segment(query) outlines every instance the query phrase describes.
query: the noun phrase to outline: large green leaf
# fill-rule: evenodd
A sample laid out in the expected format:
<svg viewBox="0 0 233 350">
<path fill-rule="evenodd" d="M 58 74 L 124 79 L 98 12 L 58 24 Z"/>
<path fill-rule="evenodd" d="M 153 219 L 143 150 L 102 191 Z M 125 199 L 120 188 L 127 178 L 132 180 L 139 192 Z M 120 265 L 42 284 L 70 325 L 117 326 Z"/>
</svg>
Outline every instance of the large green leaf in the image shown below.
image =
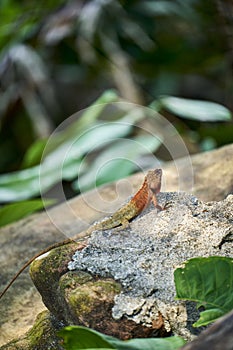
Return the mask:
<svg viewBox="0 0 233 350">
<path fill-rule="evenodd" d="M 26 168 L 34 166 L 40 163 L 44 149 L 48 140 L 46 139 L 38 139 L 40 140 L 36 140 L 29 148 L 24 156 L 24 158 L 21 165 L 22 168 Z"/>
<path fill-rule="evenodd" d="M 220 121 L 229 121 L 232 117 L 231 112 L 225 107 L 219 104 L 207 101 L 195 100 L 181 98 L 170 96 L 162 97 L 159 99 L 160 107 L 163 107 L 173 113 L 183 118 L 207 122 Z"/>
<path fill-rule="evenodd" d="M 89 171 L 82 175 L 78 180 L 73 183 L 74 189 L 85 190 L 90 189 L 95 185 L 99 186 L 99 185 L 120 179 L 125 177 L 132 173 L 135 168 L 135 165 L 139 159 L 143 154 L 148 154 L 154 152 L 161 144 L 161 140 L 152 135 L 143 135 L 135 137 L 132 139 L 119 139 L 112 143 L 106 150 L 101 153 L 89 167 Z"/>
<path fill-rule="evenodd" d="M 87 328 L 79 326 L 70 326 L 66 327 L 62 330 L 58 332 L 58 335 L 64 339 L 63 347 L 67 350 L 88 349 L 116 349 L 112 344 L 105 339 L 107 337 L 102 334 L 93 330 L 90 330 Z"/>
<path fill-rule="evenodd" d="M 16 201 L 30 198 L 46 191 L 59 181 L 63 179 L 68 180 L 72 180 L 79 175 L 80 164 L 84 155 L 94 150 L 96 151 L 102 147 L 107 145 L 117 138 L 121 138 L 129 133 L 133 126 L 129 123 L 105 123 L 100 121 L 96 122 L 96 119 L 106 106 L 104 103 L 98 105 L 96 101 L 91 107 L 84 111 L 79 120 L 74 120 L 74 122 L 65 129 L 57 133 L 50 138 L 46 146 L 44 157 L 41 166 L 37 165 L 30 168 L 0 176 L 0 198 L 1 202 L 5 202 Z M 35 163 L 40 159 L 42 150 L 44 150 L 44 140 L 33 146 L 25 159 L 24 166 Z M 112 102 L 116 96 L 115 94 L 108 92 L 98 99 L 98 103 L 105 102 Z"/>
<path fill-rule="evenodd" d="M 196 327 L 206 325 L 215 321 L 219 317 L 233 309 L 233 259 L 225 257 L 210 257 L 206 258 L 194 258 L 189 260 L 181 267 L 175 270 L 174 274 L 176 287 L 177 299 L 181 299 L 194 301 L 198 302 L 197 307 L 204 307 L 205 311 L 201 312 L 199 320 L 193 325 Z"/>
<path fill-rule="evenodd" d="M 126 341 L 121 341 L 117 339 L 110 340 L 111 344 L 115 345 L 117 350 L 156 350 L 172 350 L 179 349 L 183 344 L 184 346 L 185 342 L 182 338 L 173 336 L 175 337 L 166 338 L 160 339 L 162 338 L 139 338 L 133 339 Z"/>
<path fill-rule="evenodd" d="M 20 200 L 33 197 L 33 196 L 38 195 L 40 191 L 39 186 L 39 166 L 35 166 L 24 170 L 6 174 L 0 176 L 0 196 L 1 202 L 7 202 Z"/>
<path fill-rule="evenodd" d="M 55 201 L 53 200 L 46 200 L 42 201 L 41 199 L 36 199 L 38 200 L 33 200 L 23 201 L 6 205 L 0 208 L 0 227 L 4 226 L 8 224 L 16 221 L 32 213 L 44 208 L 44 207 L 55 203 Z"/>
<path fill-rule="evenodd" d="M 28 167 L 33 166 L 40 163 L 46 145 L 47 143 L 46 153 L 47 157 L 49 153 L 53 152 L 62 145 L 73 142 L 84 132 L 90 128 L 97 120 L 103 111 L 106 107 L 106 105 L 118 101 L 118 97 L 116 93 L 111 90 L 107 90 L 88 108 L 80 112 L 75 120 L 63 130 L 59 130 L 58 132 L 53 134 L 49 141 L 48 145 L 48 140 L 44 139 L 35 141 L 28 150 L 25 155 L 22 164 L 23 167 Z"/>
<path fill-rule="evenodd" d="M 132 127 L 130 124 L 118 124 L 116 129 L 115 123 L 99 123 L 99 124 L 91 128 L 85 133 L 73 140 L 63 143 L 59 146 L 45 158 L 40 167 L 36 166 L 9 174 L 0 175 L 0 194 L 1 202 L 8 202 L 16 200 L 20 200 L 30 198 L 37 195 L 41 192 L 44 192 L 56 183 L 62 179 L 71 180 L 78 176 L 79 168 L 83 155 L 91 151 L 96 150 L 112 142 L 116 138 L 120 138 L 128 134 Z"/>
<path fill-rule="evenodd" d="M 123 341 L 113 337 L 105 335 L 93 330 L 84 327 L 78 326 L 69 326 L 60 331 L 59 331 L 58 335 L 62 337 L 64 341 L 63 345 L 66 350 L 82 350 L 87 349 L 91 350 L 102 349 L 132 350 L 173 350 L 177 349 L 182 346 L 185 342 L 182 338 L 178 337 L 173 337 L 161 339 L 152 338 L 142 339 L 132 339 L 127 341 Z"/>
</svg>

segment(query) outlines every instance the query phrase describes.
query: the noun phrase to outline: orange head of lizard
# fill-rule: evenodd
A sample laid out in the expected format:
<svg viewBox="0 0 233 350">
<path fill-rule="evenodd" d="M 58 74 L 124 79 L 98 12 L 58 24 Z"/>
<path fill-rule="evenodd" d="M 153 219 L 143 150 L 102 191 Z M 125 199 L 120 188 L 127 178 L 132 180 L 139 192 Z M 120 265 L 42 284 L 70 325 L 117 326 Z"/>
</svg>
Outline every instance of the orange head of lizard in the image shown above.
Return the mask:
<svg viewBox="0 0 233 350">
<path fill-rule="evenodd" d="M 154 169 L 156 170 L 151 170 L 147 172 L 146 178 L 149 189 L 151 190 L 153 194 L 158 194 L 156 193 L 160 192 L 161 184 L 162 173 L 162 169 Z"/>
</svg>

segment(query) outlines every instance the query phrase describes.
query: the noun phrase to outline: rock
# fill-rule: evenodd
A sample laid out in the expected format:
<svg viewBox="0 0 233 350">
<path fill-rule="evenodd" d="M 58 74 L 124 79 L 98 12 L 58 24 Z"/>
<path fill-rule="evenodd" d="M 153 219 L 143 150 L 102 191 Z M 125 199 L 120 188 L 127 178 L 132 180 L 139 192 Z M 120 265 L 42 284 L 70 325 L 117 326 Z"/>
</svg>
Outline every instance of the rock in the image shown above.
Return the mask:
<svg viewBox="0 0 233 350">
<path fill-rule="evenodd" d="M 112 200 L 117 197 L 115 185 L 111 184 L 102 187 L 100 191 L 101 198 L 105 204 L 102 208 L 104 214 L 99 211 L 96 203 L 96 209 L 89 205 L 99 201 L 99 195 L 94 191 L 90 191 L 84 196 L 77 197 L 64 204 L 59 205 L 43 213 L 32 215 L 15 223 L 0 229 L 0 263 L 1 267 L 0 276 L 0 285 L 1 291 L 14 275 L 24 264 L 30 258 L 44 248 L 56 242 L 63 240 L 69 236 L 82 230 L 87 227 L 88 223 L 95 221 L 103 215 L 106 216 L 106 212 L 113 211 L 121 204 L 124 199 L 120 196 L 117 201 Z M 38 313 L 45 309 L 40 296 L 37 292 L 29 276 L 28 270 L 24 271 L 15 282 L 0 302 L 0 346 L 8 342 L 15 337 L 24 334 L 33 324 Z M 141 181 L 136 176 L 131 185 L 131 191 L 135 192 Z M 111 205 L 108 204 L 111 200 Z"/>
<path fill-rule="evenodd" d="M 233 144 L 231 144 L 218 149 L 193 155 L 193 156 L 185 158 L 181 158 L 174 161 L 165 163 L 163 167 L 166 178 L 166 182 L 165 191 L 177 191 L 181 190 L 196 195 L 200 200 L 207 201 L 218 201 L 224 199 L 229 194 L 233 194 Z"/>
<path fill-rule="evenodd" d="M 213 255 L 230 256 L 232 252 L 233 242 L 228 240 L 232 227 L 233 196 L 229 196 L 224 201 L 208 203 L 198 202 L 197 198 L 183 193 L 161 193 L 159 197 L 161 202 L 168 201 L 170 205 L 169 209 L 158 213 L 154 209 L 133 220 L 128 231 L 117 232 L 113 230 L 94 233 L 89 240 L 87 247 L 75 254 L 68 268 L 84 271 L 103 277 L 111 277 L 121 283 L 123 290 L 115 299 L 115 304 L 112 311 L 114 318 L 119 319 L 125 317 L 138 323 L 142 323 L 144 326 L 151 327 L 158 314 L 162 314 L 165 329 L 186 337 L 191 338 L 186 328 L 187 316 L 185 304 L 181 302 L 174 302 L 175 290 L 173 275 L 175 267 L 190 258 L 200 256 L 204 257 Z"/>
<path fill-rule="evenodd" d="M 6 226 L 0 230 L 0 263 L 1 267 L 0 276 L 1 290 L 22 265 L 37 252 L 53 243 L 84 229 L 88 224 L 115 211 L 126 199 L 137 190 L 143 179 L 143 174 L 139 173 L 129 178 L 130 186 L 125 187 L 125 181 L 118 181 L 118 187 L 114 184 L 106 185 L 98 189 L 99 192 L 91 191 L 53 208 L 44 213 L 33 215 L 11 225 Z M 203 200 L 221 200 L 233 191 L 233 165 L 232 161 L 233 151 L 233 144 L 216 150 L 195 155 L 189 158 L 193 167 L 194 181 L 194 189 L 190 185 L 187 169 L 187 159 L 179 159 L 174 163 L 164 163 L 163 167 L 165 175 L 163 185 L 165 191 L 176 191 L 180 188 L 193 193 Z M 25 333 L 32 325 L 38 313 L 45 309 L 27 271 L 20 276 L 0 302 L 0 346 L 14 337 Z M 67 203 L 72 210 L 79 217 L 74 217 L 67 208 Z M 183 186 L 179 186 L 179 178 L 182 178 Z"/>
<path fill-rule="evenodd" d="M 34 283 L 41 295 L 44 303 L 57 320 L 67 325 L 72 324 L 77 324 L 92 328 L 104 333 L 118 337 L 122 339 L 127 339 L 133 337 L 144 337 L 155 333 L 155 326 L 149 329 L 130 320 L 125 319 L 118 321 L 113 318 L 111 312 L 114 305 L 114 297 L 120 293 L 121 289 L 120 284 L 110 278 L 97 278 L 87 273 L 68 272 L 68 263 L 77 248 L 77 244 L 71 244 L 52 250 L 49 255 L 43 256 L 32 263 L 30 271 L 31 277 Z M 160 329 L 162 329 L 163 324 L 160 324 Z"/>
<path fill-rule="evenodd" d="M 100 278 L 84 272 L 70 272 L 62 277 L 59 284 L 62 291 L 62 295 L 69 306 L 70 314 L 72 318 L 71 324 L 76 324 L 92 328 L 100 332 L 123 339 L 128 339 L 132 337 L 144 337 L 149 336 L 153 333 L 154 329 L 149 329 L 124 318 L 120 320 L 115 320 L 112 316 L 112 309 L 114 305 L 114 297 L 120 293 L 121 289 L 120 284 L 110 278 Z"/>
<path fill-rule="evenodd" d="M 34 282 L 34 284 L 42 296 L 42 299 L 45 305 L 48 307 L 52 314 L 56 315 L 58 320 L 65 320 L 68 325 L 71 321 L 72 323 L 72 318 L 69 318 L 69 307 L 63 298 L 62 298 L 59 286 L 59 281 L 60 277 L 64 275 L 68 270 L 67 265 L 75 250 L 80 249 L 78 244 L 69 244 L 65 246 L 64 245 L 63 249 L 59 248 L 54 249 L 42 256 L 37 259 L 31 264 L 30 273 L 31 277 Z"/>
<path fill-rule="evenodd" d="M 198 316 L 196 311 L 190 313 L 192 306 L 187 309 L 185 302 L 175 300 L 175 288 L 173 278 L 174 269 L 183 262 L 193 257 L 222 256 L 232 256 L 233 240 L 231 235 L 232 223 L 233 195 L 228 196 L 223 202 L 199 202 L 196 197 L 183 193 L 160 193 L 159 198 L 160 205 L 165 202 L 170 204 L 166 210 L 158 212 L 151 206 L 148 210 L 132 221 L 128 229 L 121 230 L 117 229 L 94 232 L 88 241 L 87 246 L 77 251 L 68 265 L 70 273 L 65 266 L 75 246 L 59 248 L 53 251 L 46 257 L 34 262 L 31 267 L 31 276 L 49 310 L 53 313 L 56 318 L 66 324 L 77 324 L 91 327 L 99 331 L 125 339 L 137 335 L 143 336 L 173 333 L 184 337 L 189 340 L 193 338 L 192 328 L 187 327 L 188 313 L 192 324 Z"/>
<path fill-rule="evenodd" d="M 52 315 L 48 311 L 44 311 L 39 314 L 32 329 L 23 336 L 21 336 L 18 340 L 14 340 L 5 345 L 1 347 L 1 350 L 26 350 L 30 349 L 43 350 L 45 349 L 50 350 L 65 350 L 61 345 L 61 339 L 57 338 L 56 332 L 65 326 L 61 323 L 58 323 Z"/>
</svg>

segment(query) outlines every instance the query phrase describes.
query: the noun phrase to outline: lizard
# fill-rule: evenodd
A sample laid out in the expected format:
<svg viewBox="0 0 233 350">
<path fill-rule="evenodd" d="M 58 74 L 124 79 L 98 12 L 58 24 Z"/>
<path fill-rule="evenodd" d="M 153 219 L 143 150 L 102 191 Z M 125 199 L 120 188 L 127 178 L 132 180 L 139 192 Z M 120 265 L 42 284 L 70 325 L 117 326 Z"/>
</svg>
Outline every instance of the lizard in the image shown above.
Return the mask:
<svg viewBox="0 0 233 350">
<path fill-rule="evenodd" d="M 162 169 L 157 169 L 153 170 L 149 170 L 145 177 L 144 181 L 141 187 L 131 199 L 131 200 L 120 208 L 114 213 L 109 217 L 102 220 L 91 225 L 88 229 L 81 232 L 72 238 L 69 238 L 55 243 L 42 250 L 27 261 L 19 271 L 15 275 L 0 294 L 0 300 L 6 292 L 22 272 L 37 258 L 48 252 L 53 249 L 72 243 L 77 243 L 76 240 L 83 240 L 89 236 L 95 231 L 106 230 L 115 228 L 119 227 L 123 228 L 128 226 L 130 221 L 136 217 L 152 202 L 157 209 L 161 210 L 165 209 L 158 204 L 156 196 L 160 191 L 161 187 Z"/>
</svg>

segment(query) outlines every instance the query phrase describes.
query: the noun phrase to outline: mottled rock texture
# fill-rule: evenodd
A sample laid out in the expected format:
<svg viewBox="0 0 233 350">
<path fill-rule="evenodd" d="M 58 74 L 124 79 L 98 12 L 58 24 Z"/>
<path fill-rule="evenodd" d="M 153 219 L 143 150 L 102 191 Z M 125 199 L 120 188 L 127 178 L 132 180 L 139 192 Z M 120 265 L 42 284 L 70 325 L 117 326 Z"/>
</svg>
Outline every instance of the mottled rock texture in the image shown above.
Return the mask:
<svg viewBox="0 0 233 350">
<path fill-rule="evenodd" d="M 107 215 L 121 205 L 127 197 L 138 189 L 143 179 L 143 174 L 138 174 L 130 177 L 131 191 L 119 190 L 119 185 L 116 190 L 115 184 L 108 185 L 101 188 L 98 194 L 93 191 L 88 192 L 85 196 L 80 196 L 69 201 L 70 208 L 83 220 L 75 222 L 72 215 L 65 209 L 64 204 L 57 206 L 49 211 L 50 219 L 46 213 L 34 215 L 1 229 L 0 236 L 0 288 L 2 289 L 15 273 L 29 258 L 42 249 L 55 242 L 66 238 L 63 233 L 70 235 L 85 228 L 87 224 Z M 185 158 L 175 161 L 179 168 L 179 175 L 173 163 L 163 164 L 164 175 L 163 189 L 167 191 L 176 191 L 180 188 L 178 179 L 182 174 L 182 180 L 185 185 L 185 190 L 197 195 L 200 200 L 223 200 L 228 194 L 233 192 L 233 144 L 216 150 L 196 155 L 191 157 L 194 177 L 194 188 L 189 187 L 190 180 L 187 175 L 187 162 Z M 0 345 L 5 343 L 22 334 L 31 327 L 38 313 L 45 308 L 38 293 L 32 283 L 26 270 L 18 279 L 0 303 Z M 99 204 L 99 195 L 104 200 Z M 90 205 L 95 203 L 96 211 Z"/>
<path fill-rule="evenodd" d="M 38 259 L 31 265 L 31 276 L 45 304 L 55 319 L 63 325 L 72 324 L 83 325 L 122 339 L 138 337 L 169 335 L 171 333 L 180 335 L 189 340 L 193 338 L 193 331 L 190 326 L 198 316 L 195 308 L 191 305 L 181 301 L 175 301 L 175 287 L 173 277 L 173 273 L 176 267 L 189 258 L 200 256 L 204 257 L 216 255 L 223 256 L 232 256 L 233 247 L 232 224 L 233 195 L 229 195 L 224 201 L 207 203 L 200 201 L 195 197 L 184 193 L 169 192 L 158 195 L 160 204 L 167 203 L 167 209 L 159 212 L 152 206 L 132 221 L 129 228 L 122 230 L 116 229 L 104 231 L 94 232 L 84 247 L 80 246 L 76 252 L 77 244 L 72 244 L 52 250 L 49 254 Z M 42 346 L 49 346 L 45 341 Z"/>
<path fill-rule="evenodd" d="M 184 303 L 174 301 L 175 295 L 175 288 L 173 278 L 174 269 L 183 262 L 192 257 L 223 256 L 232 256 L 233 252 L 232 223 L 233 201 L 233 195 L 228 196 L 223 202 L 199 202 L 196 197 L 181 193 L 162 193 L 158 196 L 161 202 L 167 202 L 170 206 L 165 210 L 158 213 L 151 205 L 149 210 L 141 215 L 132 222 L 128 230 L 120 231 L 113 230 L 94 233 L 89 240 L 87 247 L 77 252 L 69 264 L 69 268 L 88 272 L 95 276 L 110 277 L 122 284 L 122 292 L 115 297 L 115 302 L 112 312 L 115 319 L 127 318 L 150 328 L 157 321 L 158 315 L 162 315 L 166 332 L 172 331 L 181 335 L 188 336 L 188 330 L 185 330 L 187 319 L 187 311 Z M 190 315 L 194 318 L 198 315 Z"/>
</svg>

